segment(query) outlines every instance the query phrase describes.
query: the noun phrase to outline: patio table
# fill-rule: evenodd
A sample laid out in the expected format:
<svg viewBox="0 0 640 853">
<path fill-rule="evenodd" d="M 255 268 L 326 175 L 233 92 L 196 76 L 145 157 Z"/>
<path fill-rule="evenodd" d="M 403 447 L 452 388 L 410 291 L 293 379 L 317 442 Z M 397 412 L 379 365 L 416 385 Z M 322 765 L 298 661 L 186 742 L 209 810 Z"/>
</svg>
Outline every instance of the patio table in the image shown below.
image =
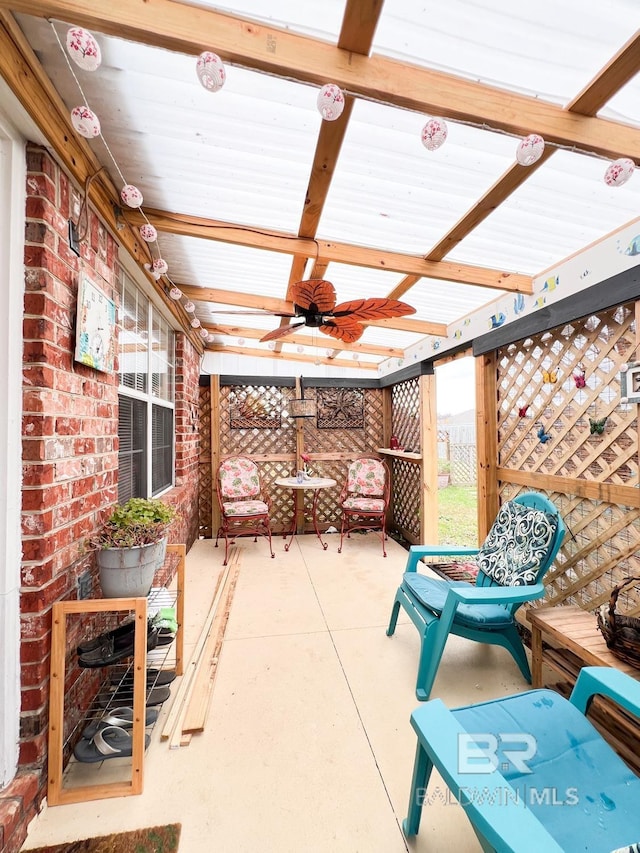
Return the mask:
<svg viewBox="0 0 640 853">
<path fill-rule="evenodd" d="M 323 541 L 317 522 L 317 506 L 320 490 L 324 488 L 331 488 L 337 486 L 337 481 L 331 478 L 313 477 L 308 477 L 299 482 L 296 477 L 276 478 L 275 485 L 291 489 L 294 503 L 294 513 L 291 531 L 285 531 L 284 535 L 285 539 L 289 536 L 289 540 L 284 547 L 287 552 L 291 545 L 294 535 L 298 532 L 303 532 L 304 520 L 304 503 L 296 501 L 296 491 L 313 490 L 313 496 L 311 516 L 315 532 L 324 550 L 329 546 Z"/>
</svg>

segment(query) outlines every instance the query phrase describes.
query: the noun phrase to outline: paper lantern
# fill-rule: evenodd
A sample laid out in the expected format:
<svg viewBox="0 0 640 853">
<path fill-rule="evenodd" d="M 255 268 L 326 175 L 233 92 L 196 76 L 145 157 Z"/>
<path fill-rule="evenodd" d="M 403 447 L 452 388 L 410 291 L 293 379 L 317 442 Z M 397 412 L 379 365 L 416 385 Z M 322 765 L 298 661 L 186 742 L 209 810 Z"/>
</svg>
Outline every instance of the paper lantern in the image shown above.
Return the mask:
<svg viewBox="0 0 640 853">
<path fill-rule="evenodd" d="M 191 321 L 190 326 L 195 329 L 200 328 L 201 324 L 200 320 L 196 317 L 194 317 Z"/>
<path fill-rule="evenodd" d="M 143 200 L 143 196 L 139 189 L 133 185 L 125 185 L 122 189 L 120 194 L 123 203 L 130 207 L 134 208 L 141 207 Z"/>
<path fill-rule="evenodd" d="M 72 27 L 67 31 L 66 42 L 67 52 L 71 58 L 81 69 L 89 71 L 94 71 L 101 65 L 101 51 L 98 43 L 91 33 L 83 28 L 76 27 Z"/>
<path fill-rule="evenodd" d="M 516 151 L 516 159 L 519 164 L 525 166 L 530 166 L 539 160 L 543 153 L 545 147 L 545 143 L 543 138 L 537 134 L 531 134 L 519 141 Z"/>
<path fill-rule="evenodd" d="M 237 344 L 242 347 L 245 343 L 245 339 L 241 337 L 240 336 L 237 340 Z"/>
<path fill-rule="evenodd" d="M 275 341 L 270 341 L 268 344 L 268 349 L 273 351 L 274 350 L 275 350 L 276 345 Z"/>
<path fill-rule="evenodd" d="M 301 345 L 297 345 L 296 348 L 296 352 L 300 354 L 304 353 L 304 347 Z"/>
<path fill-rule="evenodd" d="M 148 223 L 146 223 L 140 226 L 139 232 L 141 237 L 145 242 L 150 243 L 157 241 L 157 231 L 155 227 Z"/>
<path fill-rule="evenodd" d="M 427 150 L 433 151 L 438 149 L 446 140 L 448 133 L 448 128 L 446 123 L 443 119 L 437 118 L 431 118 L 424 126 L 422 130 L 421 137 L 422 143 Z"/>
<path fill-rule="evenodd" d="M 159 277 L 160 276 L 167 273 L 168 269 L 168 264 L 164 259 L 160 258 L 154 260 L 151 267 L 151 270 L 154 275 Z"/>
<path fill-rule="evenodd" d="M 170 289 L 169 294 L 170 298 L 178 302 L 183 296 L 182 291 L 178 287 L 174 286 Z"/>
<path fill-rule="evenodd" d="M 189 313 L 193 313 L 195 310 L 195 305 L 192 301 L 188 300 L 184 305 L 184 310 Z"/>
<path fill-rule="evenodd" d="M 317 102 L 317 107 L 323 119 L 329 121 L 333 121 L 339 118 L 343 111 L 344 107 L 344 96 L 340 88 L 334 84 L 326 84 L 321 89 L 318 95 Z"/>
<path fill-rule="evenodd" d="M 201 338 L 206 339 L 208 339 L 209 335 L 208 330 L 204 328 L 201 328 L 199 333 L 200 333 Z"/>
<path fill-rule="evenodd" d="M 220 58 L 215 53 L 208 51 L 204 51 L 198 58 L 196 64 L 196 72 L 202 86 L 210 92 L 216 92 L 220 90 L 224 84 L 226 79 L 226 74 L 224 66 Z"/>
<path fill-rule="evenodd" d="M 631 177 L 635 168 L 634 162 L 628 158 L 621 158 L 611 163 L 605 171 L 604 180 L 607 185 L 616 187 L 621 186 L 627 182 Z"/>
<path fill-rule="evenodd" d="M 99 136 L 101 131 L 99 118 L 85 105 L 74 107 L 71 113 L 71 121 L 75 130 L 82 136 L 89 139 Z"/>
</svg>

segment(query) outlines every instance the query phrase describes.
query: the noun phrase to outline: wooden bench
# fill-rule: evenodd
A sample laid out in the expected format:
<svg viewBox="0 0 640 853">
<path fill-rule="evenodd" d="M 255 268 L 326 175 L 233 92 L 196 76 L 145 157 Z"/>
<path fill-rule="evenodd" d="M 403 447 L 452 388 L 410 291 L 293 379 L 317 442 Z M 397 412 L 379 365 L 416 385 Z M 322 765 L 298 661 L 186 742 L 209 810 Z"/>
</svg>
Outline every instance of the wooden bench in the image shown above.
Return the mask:
<svg viewBox="0 0 640 853">
<path fill-rule="evenodd" d="M 563 681 L 552 686 L 563 695 L 568 696 L 582 667 L 587 666 L 608 666 L 619 670 L 640 681 L 640 670 L 622 661 L 610 652 L 602 635 L 597 626 L 596 616 L 577 606 L 557 606 L 542 608 L 528 608 L 526 615 L 531 627 L 532 684 L 535 689 L 543 686 L 543 664 L 562 675 Z M 594 702 L 589 716 L 591 721 L 635 772 L 640 773 L 640 726 L 635 718 L 612 706 L 610 702 L 598 698 Z"/>
</svg>

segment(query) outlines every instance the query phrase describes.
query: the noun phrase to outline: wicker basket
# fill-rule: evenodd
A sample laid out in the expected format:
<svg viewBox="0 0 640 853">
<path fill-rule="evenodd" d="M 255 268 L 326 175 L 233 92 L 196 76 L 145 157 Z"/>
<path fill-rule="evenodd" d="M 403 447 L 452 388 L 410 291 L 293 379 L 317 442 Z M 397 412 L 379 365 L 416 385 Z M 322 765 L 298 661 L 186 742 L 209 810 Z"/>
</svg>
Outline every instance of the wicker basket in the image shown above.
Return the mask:
<svg viewBox="0 0 640 853">
<path fill-rule="evenodd" d="M 640 668 L 640 618 L 631 616 L 616 614 L 615 609 L 618 597 L 622 591 L 640 581 L 640 577 L 630 577 L 615 587 L 611 593 L 609 605 L 602 605 L 597 612 L 597 623 L 609 649 L 616 657 L 635 667 Z"/>
</svg>

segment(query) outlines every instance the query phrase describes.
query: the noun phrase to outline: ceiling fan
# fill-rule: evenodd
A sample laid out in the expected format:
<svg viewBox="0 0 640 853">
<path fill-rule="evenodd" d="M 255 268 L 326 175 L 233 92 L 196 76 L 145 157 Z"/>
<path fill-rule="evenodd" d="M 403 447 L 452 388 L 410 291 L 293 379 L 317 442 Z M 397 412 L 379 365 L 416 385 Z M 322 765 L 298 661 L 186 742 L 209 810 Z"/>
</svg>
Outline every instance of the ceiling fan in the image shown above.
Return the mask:
<svg viewBox="0 0 640 853">
<path fill-rule="evenodd" d="M 336 292 L 331 282 L 323 279 L 309 279 L 292 284 L 291 295 L 295 311 L 291 314 L 276 314 L 275 316 L 290 317 L 294 319 L 301 318 L 300 322 L 296 322 L 277 328 L 263 336 L 259 341 L 264 342 L 284 337 L 304 326 L 317 329 L 321 332 L 346 343 L 353 343 L 361 337 L 365 328 L 361 321 L 375 320 L 403 316 L 415 313 L 415 309 L 407 304 L 394 299 L 380 298 L 356 299 L 336 304 Z"/>
</svg>

